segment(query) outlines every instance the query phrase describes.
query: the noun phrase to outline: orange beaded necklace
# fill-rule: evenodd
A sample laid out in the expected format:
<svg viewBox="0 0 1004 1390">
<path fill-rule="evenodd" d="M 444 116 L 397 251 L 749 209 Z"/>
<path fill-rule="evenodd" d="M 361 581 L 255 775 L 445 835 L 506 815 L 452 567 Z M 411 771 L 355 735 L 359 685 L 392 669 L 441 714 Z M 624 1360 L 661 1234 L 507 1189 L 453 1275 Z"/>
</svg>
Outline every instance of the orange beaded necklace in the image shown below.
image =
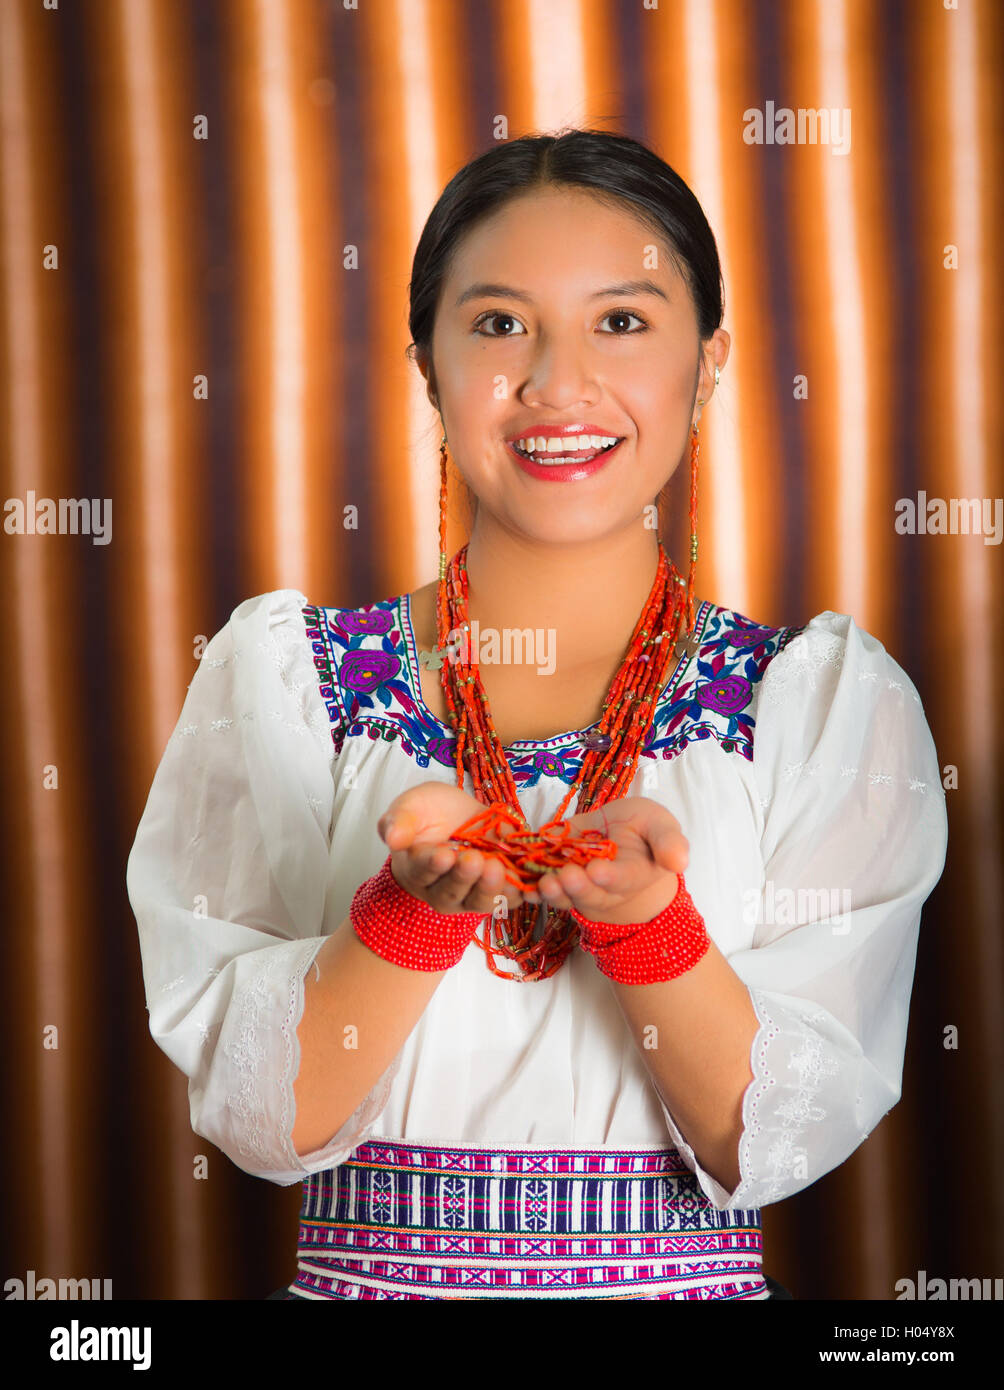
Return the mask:
<svg viewBox="0 0 1004 1390">
<path fill-rule="evenodd" d="M 608 691 L 599 728 L 583 738 L 586 750 L 579 773 L 554 816 L 536 832 L 528 828 L 505 753 L 494 727 L 478 664 L 464 659 L 465 642 L 441 666 L 441 681 L 456 740 L 457 785 L 463 790 L 465 769 L 470 773 L 476 798 L 488 807 L 451 835 L 451 841 L 499 854 L 507 866 L 506 879 L 526 889 L 538 875 L 567 861 L 582 864 L 597 856 L 613 857 L 614 846 L 594 829 L 574 838 L 561 818 L 576 792 L 578 813 L 623 796 L 629 788 L 663 688 L 669 676 L 685 616 L 688 634 L 694 629 L 694 583 L 697 553 L 696 520 L 697 426 L 691 428 L 690 570 L 685 582 L 658 541 L 658 566 L 653 586 L 633 632 L 626 656 Z M 542 903 L 521 903 L 509 917 L 489 916 L 475 939 L 485 952 L 487 968 L 500 977 L 518 981 L 544 980 L 557 971 L 577 942 L 578 928 L 570 913 Z M 466 543 L 447 564 L 445 548 L 446 444 L 441 445 L 440 576 L 437 604 L 439 651 L 448 652 L 450 636 L 469 629 Z M 499 968 L 495 959 L 516 961 L 521 974 Z"/>
</svg>

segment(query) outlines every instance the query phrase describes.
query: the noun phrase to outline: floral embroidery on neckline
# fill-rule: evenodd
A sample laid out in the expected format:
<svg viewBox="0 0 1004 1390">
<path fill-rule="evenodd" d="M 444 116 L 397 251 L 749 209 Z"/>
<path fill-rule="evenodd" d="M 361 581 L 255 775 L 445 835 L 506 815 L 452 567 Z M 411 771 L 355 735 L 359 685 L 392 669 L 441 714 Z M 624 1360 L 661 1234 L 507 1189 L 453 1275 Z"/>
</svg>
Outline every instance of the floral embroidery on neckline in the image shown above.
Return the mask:
<svg viewBox="0 0 1004 1390">
<path fill-rule="evenodd" d="M 418 658 L 407 593 L 354 610 L 305 604 L 301 609 L 337 753 L 346 741 L 363 736 L 398 745 L 423 768 L 434 762 L 453 769 L 456 747 L 453 732 L 439 721 L 422 699 Z M 679 755 L 691 741 L 715 739 L 723 751 L 753 760 L 754 693 L 770 661 L 804 628 L 798 627 L 771 628 L 705 600 L 696 613 L 697 653 L 679 660 L 659 698 L 641 757 L 670 759 Z M 569 731 L 543 740 L 516 740 L 505 749 L 517 791 L 535 786 L 543 776 L 572 786 L 587 750 L 582 741 L 590 729 Z"/>
</svg>

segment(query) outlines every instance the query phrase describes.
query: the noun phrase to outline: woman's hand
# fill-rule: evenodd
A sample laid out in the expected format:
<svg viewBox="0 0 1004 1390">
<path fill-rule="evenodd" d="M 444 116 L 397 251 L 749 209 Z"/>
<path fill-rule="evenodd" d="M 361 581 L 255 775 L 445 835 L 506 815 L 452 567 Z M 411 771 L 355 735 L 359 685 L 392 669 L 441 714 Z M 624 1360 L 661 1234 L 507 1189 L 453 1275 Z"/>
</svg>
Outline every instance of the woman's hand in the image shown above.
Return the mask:
<svg viewBox="0 0 1004 1390">
<path fill-rule="evenodd" d="M 450 835 L 473 816 L 486 810 L 482 803 L 459 788 L 429 780 L 396 796 L 378 822 L 377 830 L 391 852 L 391 870 L 398 885 L 440 913 L 476 912 L 483 915 L 494 913 L 499 895 L 505 897 L 508 914 L 524 900 L 520 890 L 506 880 L 502 861 L 477 851 L 447 844 Z"/>
<path fill-rule="evenodd" d="M 614 860 L 596 859 L 584 866 L 568 865 L 540 877 L 537 887 L 542 900 L 560 909 L 574 909 L 589 920 L 617 925 L 651 920 L 675 899 L 679 873 L 684 872 L 689 862 L 689 845 L 675 817 L 657 802 L 645 797 L 626 797 L 569 818 L 573 833 L 596 828 L 617 844 L 617 856 Z"/>
</svg>

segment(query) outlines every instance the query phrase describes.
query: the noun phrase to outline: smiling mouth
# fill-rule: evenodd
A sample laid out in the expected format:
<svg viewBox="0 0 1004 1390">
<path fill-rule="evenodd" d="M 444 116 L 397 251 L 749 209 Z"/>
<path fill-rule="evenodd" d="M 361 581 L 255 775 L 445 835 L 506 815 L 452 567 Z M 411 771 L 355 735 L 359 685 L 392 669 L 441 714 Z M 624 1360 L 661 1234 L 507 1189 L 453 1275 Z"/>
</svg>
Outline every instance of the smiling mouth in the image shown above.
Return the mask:
<svg viewBox="0 0 1004 1390">
<path fill-rule="evenodd" d="M 603 436 L 568 436 L 560 440 L 555 448 L 548 447 L 549 441 L 539 438 L 530 438 L 512 441 L 510 445 L 520 456 L 543 466 L 565 466 L 572 464 L 589 462 L 609 452 L 621 442 L 623 438 Z M 542 444 L 543 448 L 535 447 Z"/>
</svg>

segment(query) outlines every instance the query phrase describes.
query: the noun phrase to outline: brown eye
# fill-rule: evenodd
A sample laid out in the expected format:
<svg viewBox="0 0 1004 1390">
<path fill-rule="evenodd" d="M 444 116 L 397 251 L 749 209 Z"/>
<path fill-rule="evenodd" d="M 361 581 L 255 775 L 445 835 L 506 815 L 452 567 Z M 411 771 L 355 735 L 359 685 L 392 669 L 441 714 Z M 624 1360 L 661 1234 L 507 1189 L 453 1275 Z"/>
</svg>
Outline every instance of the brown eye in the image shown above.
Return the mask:
<svg viewBox="0 0 1004 1390">
<path fill-rule="evenodd" d="M 481 325 L 496 320 L 500 320 L 504 323 L 515 324 L 519 322 L 513 315 L 503 311 L 489 311 L 477 320 L 474 327 L 476 331 L 480 331 Z M 493 332 L 480 334 L 484 336 L 495 336 L 500 337 L 519 336 L 509 332 Z"/>
<path fill-rule="evenodd" d="M 643 326 L 639 329 L 627 330 L 624 332 L 618 332 L 610 334 L 610 336 L 627 336 L 632 333 L 647 331 L 648 325 L 644 319 L 639 315 L 631 311 L 622 309 L 620 310 L 611 311 L 603 317 L 607 319 L 635 319 Z"/>
</svg>

